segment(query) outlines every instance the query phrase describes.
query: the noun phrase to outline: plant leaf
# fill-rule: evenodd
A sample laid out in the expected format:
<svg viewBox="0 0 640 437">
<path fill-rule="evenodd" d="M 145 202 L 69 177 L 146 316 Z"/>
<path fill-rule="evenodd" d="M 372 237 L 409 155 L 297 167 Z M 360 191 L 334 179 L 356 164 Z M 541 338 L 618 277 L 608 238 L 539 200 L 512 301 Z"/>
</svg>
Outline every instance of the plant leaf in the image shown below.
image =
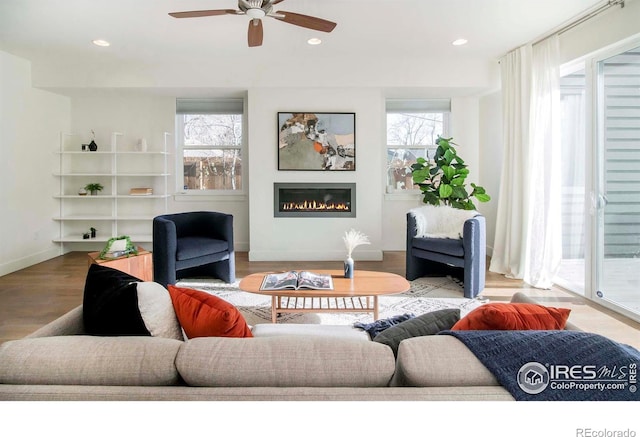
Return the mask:
<svg viewBox="0 0 640 437">
<path fill-rule="evenodd" d="M 439 194 L 441 198 L 448 198 L 453 192 L 453 188 L 449 185 L 444 183 L 440 185 L 439 190 Z"/>
</svg>

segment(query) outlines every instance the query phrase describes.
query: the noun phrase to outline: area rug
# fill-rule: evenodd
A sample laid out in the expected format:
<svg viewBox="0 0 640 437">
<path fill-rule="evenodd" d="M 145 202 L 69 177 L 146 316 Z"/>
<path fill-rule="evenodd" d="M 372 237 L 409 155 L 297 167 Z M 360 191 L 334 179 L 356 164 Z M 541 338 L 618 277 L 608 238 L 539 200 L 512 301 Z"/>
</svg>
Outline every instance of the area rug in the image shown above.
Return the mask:
<svg viewBox="0 0 640 437">
<path fill-rule="evenodd" d="M 409 313 L 416 316 L 436 310 L 448 308 L 459 308 L 462 317 L 488 300 L 464 298 L 462 287 L 453 279 L 446 277 L 438 278 L 420 278 L 411 282 L 411 289 L 404 293 L 379 297 L 379 318 L 385 318 Z M 239 281 L 229 284 L 213 279 L 187 279 L 179 281 L 176 285 L 205 291 L 215 295 L 231 303 L 239 309 L 250 326 L 261 323 L 271 323 L 271 297 L 241 291 L 238 286 Z M 358 322 L 369 323 L 373 321 L 373 313 L 283 313 L 278 318 L 278 323 L 294 323 L 340 325 L 348 325 Z"/>
</svg>

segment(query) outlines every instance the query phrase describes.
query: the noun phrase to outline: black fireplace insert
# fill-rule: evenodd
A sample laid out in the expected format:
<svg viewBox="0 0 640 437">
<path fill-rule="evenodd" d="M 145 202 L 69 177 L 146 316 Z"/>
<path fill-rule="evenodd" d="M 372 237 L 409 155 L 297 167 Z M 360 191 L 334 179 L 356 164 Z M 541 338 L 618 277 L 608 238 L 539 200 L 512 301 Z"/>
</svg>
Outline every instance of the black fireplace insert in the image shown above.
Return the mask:
<svg viewBox="0 0 640 437">
<path fill-rule="evenodd" d="M 355 204 L 356 183 L 274 183 L 274 217 L 356 217 Z"/>
</svg>

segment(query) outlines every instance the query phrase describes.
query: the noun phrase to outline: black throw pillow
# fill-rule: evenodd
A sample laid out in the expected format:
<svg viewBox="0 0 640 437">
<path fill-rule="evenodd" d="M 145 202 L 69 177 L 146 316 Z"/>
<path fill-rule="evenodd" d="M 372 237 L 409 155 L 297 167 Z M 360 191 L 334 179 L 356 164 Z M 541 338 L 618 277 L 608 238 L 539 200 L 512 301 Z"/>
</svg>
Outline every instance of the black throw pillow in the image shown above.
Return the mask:
<svg viewBox="0 0 640 437">
<path fill-rule="evenodd" d="M 146 327 L 138 307 L 137 285 L 141 280 L 123 272 L 96 264 L 92 264 L 89 269 L 86 280 L 83 301 L 83 319 L 86 333 L 91 335 L 112 336 L 151 336 L 150 331 Z"/>
<path fill-rule="evenodd" d="M 375 337 L 373 341 L 382 343 L 391 347 L 395 356 L 397 357 L 397 353 L 400 342 L 405 339 L 420 336 L 434 335 L 441 331 L 450 329 L 460 318 L 460 309 L 446 309 L 430 312 L 405 321 L 385 330 Z"/>
</svg>

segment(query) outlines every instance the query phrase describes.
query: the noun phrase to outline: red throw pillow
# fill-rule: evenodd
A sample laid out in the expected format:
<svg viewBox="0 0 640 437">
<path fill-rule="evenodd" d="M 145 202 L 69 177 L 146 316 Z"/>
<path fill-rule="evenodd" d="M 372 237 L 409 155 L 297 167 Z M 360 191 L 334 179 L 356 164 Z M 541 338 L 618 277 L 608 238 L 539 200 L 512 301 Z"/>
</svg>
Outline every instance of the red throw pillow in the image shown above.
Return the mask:
<svg viewBox="0 0 640 437">
<path fill-rule="evenodd" d="M 218 297 L 202 291 L 168 285 L 168 288 L 177 317 L 188 338 L 201 337 L 254 337 L 241 313 L 230 303 Z"/>
<path fill-rule="evenodd" d="M 488 303 L 473 310 L 454 325 L 450 330 L 559 330 L 564 329 L 571 309 L 550 307 L 529 303 Z"/>
</svg>

